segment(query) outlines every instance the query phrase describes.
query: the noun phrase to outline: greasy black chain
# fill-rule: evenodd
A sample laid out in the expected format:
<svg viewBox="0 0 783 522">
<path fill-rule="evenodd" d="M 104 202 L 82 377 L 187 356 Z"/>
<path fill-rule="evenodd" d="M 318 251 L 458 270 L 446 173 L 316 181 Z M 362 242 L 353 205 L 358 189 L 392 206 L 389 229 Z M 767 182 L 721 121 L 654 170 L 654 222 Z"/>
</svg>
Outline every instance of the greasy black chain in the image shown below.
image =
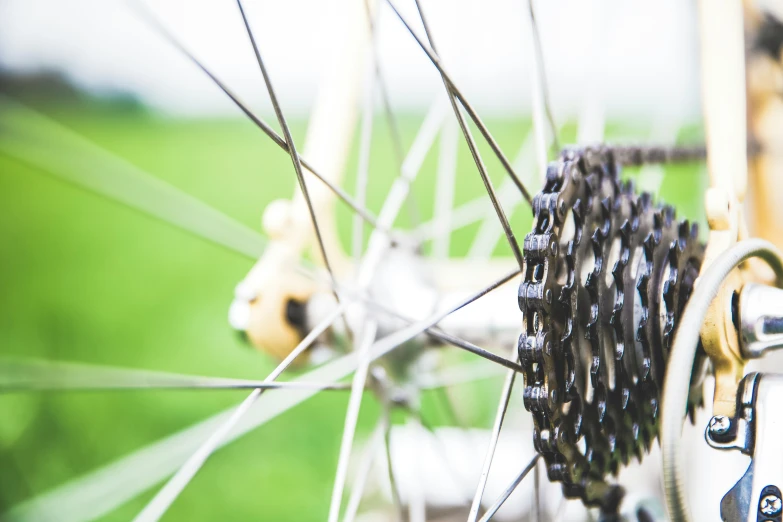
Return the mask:
<svg viewBox="0 0 783 522">
<path fill-rule="evenodd" d="M 704 156 L 704 148 L 615 147 L 603 146 L 565 150 L 559 159 L 548 166 L 544 189 L 535 196 L 533 231 L 524 238 L 524 278 L 519 290 L 519 306 L 523 313 L 523 332 L 519 340 L 519 358 L 525 370 L 524 406 L 534 415 L 534 445 L 546 462 L 549 479 L 562 482 L 565 495 L 612 512 L 622 498 L 622 490 L 605 479 L 634 456 L 640 459 L 656 438 L 659 403 L 669 350 L 676 326 L 699 270 L 704 250 L 697 240 L 697 228 L 684 221 L 678 224 L 672 207 L 655 205 L 649 194 L 636 194 L 630 182 L 620 182 L 620 166 L 700 159 Z"/>
</svg>

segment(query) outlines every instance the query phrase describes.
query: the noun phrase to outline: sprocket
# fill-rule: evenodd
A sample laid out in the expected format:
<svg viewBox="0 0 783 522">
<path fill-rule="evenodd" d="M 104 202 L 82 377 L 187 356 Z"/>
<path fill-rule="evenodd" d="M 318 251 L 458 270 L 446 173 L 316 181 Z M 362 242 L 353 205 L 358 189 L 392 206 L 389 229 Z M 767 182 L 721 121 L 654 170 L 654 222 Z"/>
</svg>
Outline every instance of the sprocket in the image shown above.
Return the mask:
<svg viewBox="0 0 783 522">
<path fill-rule="evenodd" d="M 519 305 L 523 315 L 523 332 L 519 340 L 519 358 L 525 370 L 524 404 L 534 417 L 536 449 L 544 458 L 550 480 L 562 482 L 566 496 L 581 498 L 586 505 L 596 505 L 612 512 L 622 497 L 622 490 L 605 479 L 635 456 L 640 459 L 656 438 L 659 400 L 672 337 L 701 266 L 703 248 L 698 242 L 698 229 L 685 221 L 677 223 L 672 207 L 654 205 L 650 194 L 636 194 L 632 184 L 620 182 L 620 162 L 637 164 L 644 159 L 665 160 L 679 154 L 648 154 L 644 149 L 599 147 L 568 149 L 548 167 L 544 189 L 534 198 L 534 230 L 524 238 L 524 279 L 519 288 Z"/>
</svg>

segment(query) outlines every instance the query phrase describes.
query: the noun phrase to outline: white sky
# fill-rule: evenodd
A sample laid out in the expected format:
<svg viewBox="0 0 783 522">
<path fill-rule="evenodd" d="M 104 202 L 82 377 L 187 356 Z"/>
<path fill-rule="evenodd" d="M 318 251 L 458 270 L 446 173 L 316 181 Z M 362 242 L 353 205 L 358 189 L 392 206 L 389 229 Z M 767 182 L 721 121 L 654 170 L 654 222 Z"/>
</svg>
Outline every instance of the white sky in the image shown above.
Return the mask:
<svg viewBox="0 0 783 522">
<path fill-rule="evenodd" d="M 616 0 L 538 0 L 536 4 L 555 113 L 574 115 L 590 88 L 601 94 L 609 115 L 652 119 L 669 112 L 696 117 L 699 111 L 697 28 L 694 1 L 664 0 L 644 2 Z M 0 0 L 0 65 L 17 70 L 53 68 L 64 72 L 80 85 L 99 90 L 118 88 L 136 93 L 150 104 L 168 111 L 190 114 L 237 113 L 233 106 L 201 72 L 147 26 L 123 0 Z M 468 97 L 483 113 L 529 113 L 532 58 L 526 0 L 422 0 L 447 68 Z M 345 30 L 347 0 L 244 0 L 248 14 L 285 110 L 303 113 L 309 108 L 335 36 Z M 268 111 L 267 97 L 234 0 L 146 0 L 148 4 L 179 37 L 225 81 L 253 106 Z M 382 4 L 378 34 L 382 63 L 395 109 L 422 110 L 443 88 L 436 71 L 391 11 Z M 416 20 L 413 0 L 395 0 L 410 20 Z"/>
</svg>

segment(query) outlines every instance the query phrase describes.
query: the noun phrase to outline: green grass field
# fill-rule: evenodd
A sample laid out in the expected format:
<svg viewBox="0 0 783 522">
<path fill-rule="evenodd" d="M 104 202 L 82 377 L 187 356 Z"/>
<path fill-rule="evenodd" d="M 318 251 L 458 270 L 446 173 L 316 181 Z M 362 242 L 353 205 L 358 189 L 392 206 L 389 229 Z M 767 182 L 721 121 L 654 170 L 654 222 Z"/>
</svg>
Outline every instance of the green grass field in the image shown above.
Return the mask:
<svg viewBox="0 0 783 522">
<path fill-rule="evenodd" d="M 0 353 L 227 377 L 262 378 L 275 362 L 241 343 L 227 325 L 226 315 L 235 284 L 245 275 L 252 261 L 66 183 L 0 154 Z M 0 511 L 242 401 L 246 391 L 147 391 L 137 392 L 0 395 Z M 92 141 L 257 230 L 265 204 L 276 198 L 290 197 L 296 180 L 288 156 L 246 121 L 235 119 L 169 119 L 142 112 L 82 111 L 53 106 L 46 110 L 53 118 Z M 224 449 L 211 458 L 173 506 L 165 520 L 324 520 L 328 509 L 347 395 L 338 392 L 321 394 Z M 660 194 L 664 200 L 678 205 L 680 216 L 700 217 L 700 167 L 687 166 L 669 170 Z M 369 205 L 376 213 L 395 175 L 395 160 L 385 125 L 379 120 L 374 138 Z M 456 202 L 468 201 L 484 191 L 466 148 L 460 149 Z M 503 149 L 514 155 L 530 125 L 517 120 L 493 120 L 488 123 Z M 437 152 L 432 151 L 413 190 L 423 216 L 431 216 Z M 498 382 L 477 389 L 476 423 L 486 425 L 494 412 Z M 108 515 L 105 520 L 129 520 L 152 497 L 152 490 Z M 456 232 L 452 240 L 452 255 L 464 255 L 478 227 L 472 226 Z M 368 433 L 379 410 L 373 399 L 366 399 L 360 423 L 361 433 Z M 407 115 L 400 119 L 404 142 L 410 145 L 421 118 Z M 529 211 L 520 205 L 511 221 L 520 239 L 529 227 Z M 644 133 L 614 125 L 608 134 L 617 141 L 643 138 Z M 503 171 L 485 146 L 483 151 L 494 180 L 501 181 Z M 349 236 L 350 214 L 342 207 L 338 214 L 342 238 Z M 352 189 L 357 154 L 351 154 L 345 186 Z M 447 422 L 428 399 L 424 411 L 438 423 Z M 305 121 L 294 122 L 294 138 L 303 139 Z M 501 243 L 495 254 L 508 254 L 509 249 Z M 569 127 L 563 140 L 573 139 L 574 129 Z M 407 214 L 403 212 L 398 224 L 407 226 Z"/>
</svg>

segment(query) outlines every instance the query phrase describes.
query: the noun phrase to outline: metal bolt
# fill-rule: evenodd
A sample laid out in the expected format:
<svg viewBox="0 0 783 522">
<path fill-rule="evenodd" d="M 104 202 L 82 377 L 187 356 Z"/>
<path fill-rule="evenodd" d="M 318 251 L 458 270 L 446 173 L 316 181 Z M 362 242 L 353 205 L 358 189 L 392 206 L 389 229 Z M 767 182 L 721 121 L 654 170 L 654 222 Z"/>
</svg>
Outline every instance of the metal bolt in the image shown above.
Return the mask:
<svg viewBox="0 0 783 522">
<path fill-rule="evenodd" d="M 781 513 L 781 509 L 783 508 L 783 501 L 781 501 L 781 498 L 774 494 L 769 494 L 764 496 L 761 500 L 759 504 L 759 508 L 762 514 L 769 517 L 773 517 Z"/>
<path fill-rule="evenodd" d="M 709 430 L 711 435 L 716 436 L 721 436 L 725 435 L 729 432 L 731 425 L 731 420 L 726 416 L 722 415 L 718 415 L 712 417 L 709 423 Z"/>
</svg>

